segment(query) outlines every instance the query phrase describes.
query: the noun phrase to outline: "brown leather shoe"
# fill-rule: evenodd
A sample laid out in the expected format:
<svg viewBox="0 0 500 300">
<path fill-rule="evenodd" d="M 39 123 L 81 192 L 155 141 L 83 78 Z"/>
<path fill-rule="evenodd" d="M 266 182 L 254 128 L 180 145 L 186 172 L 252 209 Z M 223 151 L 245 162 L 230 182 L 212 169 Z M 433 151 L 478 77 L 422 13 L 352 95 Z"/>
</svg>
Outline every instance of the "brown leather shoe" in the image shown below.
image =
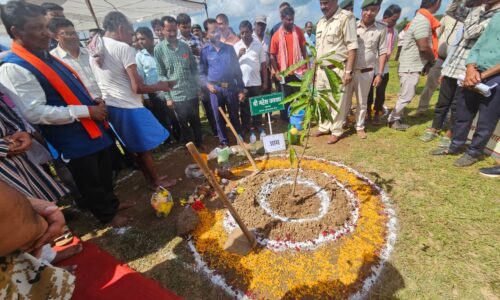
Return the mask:
<svg viewBox="0 0 500 300">
<path fill-rule="evenodd" d="M 366 139 L 367 137 L 367 135 L 365 131 L 363 130 L 357 130 L 357 134 L 360 139 Z"/>
<path fill-rule="evenodd" d="M 340 139 L 340 137 L 334 135 L 330 135 L 330 136 L 327 140 L 327 144 L 333 144 L 337 143 Z"/>
<path fill-rule="evenodd" d="M 319 137 L 324 135 L 328 135 L 330 133 L 326 132 L 323 132 L 318 130 L 315 132 L 310 136 L 315 137 Z"/>
</svg>

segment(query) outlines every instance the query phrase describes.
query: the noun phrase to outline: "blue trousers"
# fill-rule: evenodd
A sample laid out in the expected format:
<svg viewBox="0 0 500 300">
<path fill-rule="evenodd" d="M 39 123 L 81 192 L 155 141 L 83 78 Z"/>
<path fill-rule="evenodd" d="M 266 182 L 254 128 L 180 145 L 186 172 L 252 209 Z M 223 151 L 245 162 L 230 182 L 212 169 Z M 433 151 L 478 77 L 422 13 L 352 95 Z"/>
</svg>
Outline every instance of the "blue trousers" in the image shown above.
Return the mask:
<svg viewBox="0 0 500 300">
<path fill-rule="evenodd" d="M 479 113 L 477 125 L 470 145 L 467 151 L 468 154 L 474 157 L 477 157 L 483 154 L 483 151 L 495 129 L 500 117 L 500 75 L 496 75 L 482 82 L 490 86 L 495 83 L 499 85 L 492 91 L 492 95 L 487 98 L 473 91 L 465 89 L 458 95 L 456 107 L 455 122 L 453 133 L 452 142 L 450 146 L 451 151 L 457 151 L 466 143 L 468 134 L 474 118 L 477 113 Z"/>
<path fill-rule="evenodd" d="M 227 114 L 229 112 L 229 118 L 231 122 L 238 134 L 241 134 L 241 125 L 239 117 L 239 106 L 238 93 L 236 89 L 231 87 L 229 88 L 223 88 L 216 86 L 217 93 L 215 94 L 210 93 L 210 100 L 216 123 L 217 131 L 218 136 L 220 144 L 228 144 L 228 139 L 225 121 L 217 108 L 220 107 L 225 108 Z"/>
</svg>

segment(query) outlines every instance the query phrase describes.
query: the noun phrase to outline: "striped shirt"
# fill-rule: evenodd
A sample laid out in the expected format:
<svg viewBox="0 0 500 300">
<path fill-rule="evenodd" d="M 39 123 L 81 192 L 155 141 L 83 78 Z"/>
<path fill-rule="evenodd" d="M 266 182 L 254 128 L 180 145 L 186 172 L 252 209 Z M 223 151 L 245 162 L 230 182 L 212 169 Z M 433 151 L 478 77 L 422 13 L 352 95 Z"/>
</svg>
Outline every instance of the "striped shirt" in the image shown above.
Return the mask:
<svg viewBox="0 0 500 300">
<path fill-rule="evenodd" d="M 398 72 L 402 73 L 413 72 L 421 72 L 426 64 L 427 62 L 420 54 L 416 41 L 421 39 L 428 38 L 429 42 L 429 45 L 432 45 L 432 34 L 430 22 L 421 13 L 417 13 L 410 26 L 405 33 L 402 49 L 399 59 L 400 63 Z"/>
<path fill-rule="evenodd" d="M 497 4 L 497 7 L 488 11 L 484 11 L 484 5 L 471 10 L 464 22 L 464 28 L 463 37 L 461 41 L 451 57 L 442 70 L 442 75 L 452 78 L 458 78 L 459 75 L 465 75 L 466 71 L 465 61 L 469 55 L 470 51 L 477 41 L 490 21 L 494 14 L 500 10 L 500 8 Z"/>
<path fill-rule="evenodd" d="M 19 131 L 25 131 L 23 123 L 18 115 L 14 112 L 0 99 L 0 179 L 27 196 L 50 201 L 56 201 L 66 194 L 67 190 L 61 185 L 56 182 L 39 166 L 30 161 L 25 153 L 11 156 L 8 156 L 10 142 L 5 138 Z"/>
</svg>

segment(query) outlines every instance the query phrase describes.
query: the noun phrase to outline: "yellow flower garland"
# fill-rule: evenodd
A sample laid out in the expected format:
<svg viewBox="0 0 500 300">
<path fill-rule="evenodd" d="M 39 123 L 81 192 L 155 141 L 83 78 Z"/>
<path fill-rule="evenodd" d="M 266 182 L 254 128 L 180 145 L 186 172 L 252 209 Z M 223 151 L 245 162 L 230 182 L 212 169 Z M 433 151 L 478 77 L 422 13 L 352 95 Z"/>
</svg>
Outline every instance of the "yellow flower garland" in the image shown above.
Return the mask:
<svg viewBox="0 0 500 300">
<path fill-rule="evenodd" d="M 302 162 L 302 168 L 320 171 L 334 176 L 345 185 L 349 186 L 359 200 L 359 217 L 355 230 L 333 242 L 328 242 L 311 251 L 289 251 L 277 252 L 264 248 L 243 256 L 224 251 L 223 246 L 228 236 L 223 226 L 224 210 L 215 211 L 203 210 L 199 212 L 201 223 L 193 233 L 194 246 L 210 270 L 232 270 L 234 275 L 229 278 L 225 278 L 227 285 L 239 290 L 251 297 L 275 299 L 288 298 L 299 298 L 308 296 L 344 299 L 362 289 L 364 280 L 372 274 L 371 267 L 379 262 L 381 252 L 386 245 L 389 218 L 386 212 L 386 207 L 377 191 L 367 182 L 346 169 L 329 163 L 309 159 Z M 259 168 L 266 170 L 290 168 L 288 160 L 280 157 L 273 157 L 269 159 L 258 162 Z M 244 171 L 251 171 L 251 165 L 243 165 L 230 170 L 237 175 Z"/>
</svg>

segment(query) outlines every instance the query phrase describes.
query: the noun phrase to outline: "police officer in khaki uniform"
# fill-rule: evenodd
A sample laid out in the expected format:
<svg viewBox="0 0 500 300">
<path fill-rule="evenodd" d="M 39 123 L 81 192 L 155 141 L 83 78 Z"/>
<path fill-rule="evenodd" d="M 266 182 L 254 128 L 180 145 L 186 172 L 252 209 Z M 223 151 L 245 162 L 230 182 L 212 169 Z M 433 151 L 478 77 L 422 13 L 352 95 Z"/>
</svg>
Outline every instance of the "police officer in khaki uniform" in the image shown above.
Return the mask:
<svg viewBox="0 0 500 300">
<path fill-rule="evenodd" d="M 320 57 L 335 51 L 331 56 L 332 59 L 342 62 L 345 66 L 344 70 L 340 70 L 331 65 L 326 66 L 336 72 L 342 79 L 343 86 L 342 89 L 348 89 L 352 83 L 352 78 L 354 63 L 356 59 L 356 50 L 358 47 L 356 32 L 356 24 L 354 15 L 350 12 L 342 9 L 337 5 L 337 0 L 320 0 L 320 6 L 324 16 L 318 21 L 316 32 L 316 44 L 317 56 Z M 327 141 L 328 144 L 334 144 L 339 140 L 343 132 L 342 127 L 344 121 L 346 117 L 346 107 L 347 103 L 346 94 L 342 93 L 339 99 L 331 100 L 338 103 L 338 112 L 331 108 L 333 122 L 325 121 L 320 124 L 319 130 L 312 135 L 317 137 L 331 133 Z M 316 89 L 321 90 L 330 88 L 325 72 L 318 68 L 316 76 Z"/>
<path fill-rule="evenodd" d="M 362 4 L 362 18 L 357 23 L 358 48 L 353 77 L 353 84 L 346 87 L 347 111 L 350 109 L 353 95 L 355 93 L 357 102 L 356 111 L 356 130 L 359 138 L 366 139 L 367 135 L 364 129 L 368 98 L 371 86 L 378 87 L 382 82 L 382 76 L 386 61 L 387 49 L 386 34 L 387 36 L 387 26 L 382 23 L 374 21 L 380 9 L 381 0 L 364 0 Z M 373 79 L 376 72 L 377 76 Z"/>
</svg>

